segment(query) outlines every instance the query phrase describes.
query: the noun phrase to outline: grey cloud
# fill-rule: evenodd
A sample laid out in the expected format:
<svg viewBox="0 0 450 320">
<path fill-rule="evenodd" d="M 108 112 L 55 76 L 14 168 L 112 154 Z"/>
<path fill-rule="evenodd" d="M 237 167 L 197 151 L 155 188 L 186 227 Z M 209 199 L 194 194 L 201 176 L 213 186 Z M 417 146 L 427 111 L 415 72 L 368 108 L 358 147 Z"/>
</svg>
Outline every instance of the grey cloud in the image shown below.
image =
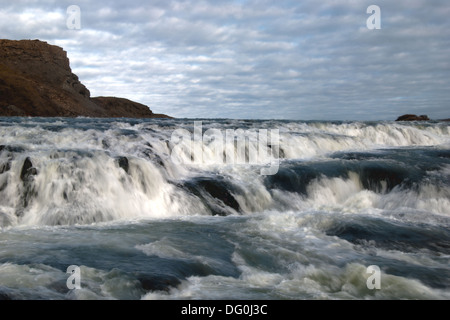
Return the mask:
<svg viewBox="0 0 450 320">
<path fill-rule="evenodd" d="M 62 46 L 67 50 L 73 69 L 94 95 L 111 95 L 127 97 L 149 105 L 152 110 L 182 117 L 278 118 L 293 119 L 393 119 L 400 113 L 413 112 L 429 114 L 432 118 L 448 118 L 450 67 L 448 57 L 450 53 L 449 21 L 450 5 L 445 1 L 406 0 L 396 1 L 379 0 L 377 4 L 381 7 L 382 30 L 368 30 L 365 25 L 368 15 L 365 10 L 373 1 L 202 1 L 95 1 L 78 1 L 82 14 L 82 29 L 76 31 L 65 28 L 65 10 L 73 1 L 49 1 L 21 1 L 1 5 L 0 11 L 0 29 L 5 38 L 37 38 Z M 32 21 L 18 25 L 13 22 L 27 19 Z"/>
</svg>

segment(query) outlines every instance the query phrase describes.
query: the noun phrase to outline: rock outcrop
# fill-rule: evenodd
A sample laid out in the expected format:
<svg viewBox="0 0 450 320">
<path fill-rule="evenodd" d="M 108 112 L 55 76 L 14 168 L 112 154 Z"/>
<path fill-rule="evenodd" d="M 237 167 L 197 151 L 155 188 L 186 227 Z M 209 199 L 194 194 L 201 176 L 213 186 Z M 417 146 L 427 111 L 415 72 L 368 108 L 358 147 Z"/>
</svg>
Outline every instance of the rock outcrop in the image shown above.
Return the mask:
<svg viewBox="0 0 450 320">
<path fill-rule="evenodd" d="M 422 115 L 418 116 L 414 114 L 407 114 L 400 116 L 395 120 L 398 121 L 428 121 L 430 120 L 427 115 Z"/>
<path fill-rule="evenodd" d="M 122 117 L 126 114 L 131 114 L 138 118 L 145 118 L 149 117 L 149 108 L 144 105 L 124 98 L 110 97 L 94 97 L 90 99 L 97 105 L 109 112 L 109 117 Z M 151 118 L 168 118 L 168 116 L 163 114 L 156 114 L 151 112 Z"/>
<path fill-rule="evenodd" d="M 74 117 L 78 116 L 95 117 L 165 118 L 171 117 L 160 114 L 154 114 L 147 106 L 126 99 L 111 97 L 90 98 L 90 92 L 79 80 L 78 76 L 72 73 L 66 51 L 59 47 L 37 40 L 12 40 L 0 39 L 0 116 L 32 116 L 55 117 Z"/>
</svg>

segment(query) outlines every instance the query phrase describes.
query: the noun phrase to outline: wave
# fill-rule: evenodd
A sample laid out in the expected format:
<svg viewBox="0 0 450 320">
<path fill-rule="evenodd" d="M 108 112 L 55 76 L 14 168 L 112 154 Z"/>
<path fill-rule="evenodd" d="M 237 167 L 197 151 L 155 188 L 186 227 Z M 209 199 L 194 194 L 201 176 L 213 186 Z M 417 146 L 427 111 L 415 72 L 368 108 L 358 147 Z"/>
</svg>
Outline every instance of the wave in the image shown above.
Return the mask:
<svg viewBox="0 0 450 320">
<path fill-rule="evenodd" d="M 280 160 L 277 174 L 263 176 L 259 174 L 260 163 L 235 165 L 218 160 L 217 154 L 202 152 L 202 162 L 188 161 L 176 163 L 171 155 L 174 145 L 173 132 L 183 128 L 183 134 L 193 137 L 196 128 L 187 120 L 144 121 L 136 120 L 125 121 L 90 119 L 37 119 L 5 120 L 0 121 L 1 144 L 0 149 L 0 226 L 29 225 L 61 225 L 84 224 L 125 219 L 156 218 L 190 215 L 242 215 L 258 213 L 269 210 L 321 210 L 351 212 L 381 210 L 399 217 L 401 212 L 425 212 L 435 215 L 450 216 L 450 174 L 449 125 L 440 123 L 402 124 L 388 122 L 374 123 L 340 123 L 269 121 L 209 120 L 202 123 L 202 140 L 184 139 L 182 145 L 198 150 L 209 151 L 204 139 L 210 129 L 223 133 L 241 128 L 247 132 L 276 128 L 279 132 L 278 151 L 274 153 L 274 147 L 269 145 L 263 164 L 271 161 L 275 157 Z M 244 146 L 244 155 L 255 152 L 259 141 L 252 141 L 250 136 Z M 237 138 L 230 141 L 224 140 L 225 146 L 236 154 L 240 152 Z"/>
<path fill-rule="evenodd" d="M 193 197 L 180 191 L 174 192 L 175 186 L 167 182 L 153 163 L 137 158 L 111 157 L 102 152 L 59 151 L 50 153 L 45 156 L 32 158 L 21 156 L 8 162 L 10 168 L 0 175 L 0 189 L 2 194 L 0 211 L 4 225 L 19 223 L 29 225 L 85 224 L 98 222 L 141 217 L 167 217 L 175 214 L 181 215 L 199 211 Z"/>
</svg>

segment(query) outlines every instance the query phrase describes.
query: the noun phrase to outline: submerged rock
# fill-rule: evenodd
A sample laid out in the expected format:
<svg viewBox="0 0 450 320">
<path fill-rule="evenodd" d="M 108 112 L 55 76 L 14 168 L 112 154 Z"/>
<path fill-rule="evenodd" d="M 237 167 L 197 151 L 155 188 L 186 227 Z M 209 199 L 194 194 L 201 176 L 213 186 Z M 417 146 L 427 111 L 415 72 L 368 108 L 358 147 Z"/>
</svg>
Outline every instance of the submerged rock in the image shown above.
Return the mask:
<svg viewBox="0 0 450 320">
<path fill-rule="evenodd" d="M 11 168 L 11 164 L 9 161 L 5 163 L 0 163 L 0 174 L 1 174 L 10 170 Z"/>
<path fill-rule="evenodd" d="M 30 203 L 31 199 L 37 195 L 37 192 L 33 183 L 34 178 L 37 174 L 37 169 L 33 167 L 33 165 L 29 157 L 27 157 L 24 162 L 21 172 L 20 177 L 23 182 L 24 189 L 21 197 L 22 207 L 17 210 L 16 214 L 19 218 L 23 215 L 23 211 Z"/>
<path fill-rule="evenodd" d="M 24 162 L 21 172 L 20 177 L 23 182 L 29 182 L 31 177 L 37 175 L 37 169 L 33 167 L 33 165 L 29 157 L 27 157 Z"/>
<path fill-rule="evenodd" d="M 213 215 L 219 215 L 224 216 L 232 213 L 233 212 L 240 212 L 241 209 L 239 204 L 233 195 L 233 191 L 235 191 L 235 186 L 223 179 L 203 177 L 199 177 L 187 182 L 184 186 L 186 188 L 201 199 L 206 206 L 210 209 Z"/>
<path fill-rule="evenodd" d="M 129 162 L 127 157 L 123 156 L 122 156 L 118 158 L 117 159 L 119 167 L 123 169 L 126 173 L 129 173 Z"/>
<path fill-rule="evenodd" d="M 138 276 L 138 280 L 145 291 L 165 291 L 167 292 L 181 284 L 180 280 L 174 276 L 164 275 L 152 275 L 142 274 Z"/>
</svg>

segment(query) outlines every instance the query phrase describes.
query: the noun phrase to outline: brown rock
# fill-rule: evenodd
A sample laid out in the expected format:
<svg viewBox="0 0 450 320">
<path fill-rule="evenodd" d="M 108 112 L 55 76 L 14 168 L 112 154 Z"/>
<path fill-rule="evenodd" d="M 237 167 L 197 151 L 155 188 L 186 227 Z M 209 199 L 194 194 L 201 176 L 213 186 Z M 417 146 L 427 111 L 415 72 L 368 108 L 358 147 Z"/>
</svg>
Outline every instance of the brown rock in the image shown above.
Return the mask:
<svg viewBox="0 0 450 320">
<path fill-rule="evenodd" d="M 395 120 L 398 121 L 428 121 L 430 120 L 427 115 L 422 115 L 418 116 L 413 114 L 407 114 L 400 116 Z"/>
<path fill-rule="evenodd" d="M 95 97 L 90 99 L 108 113 L 109 117 L 127 117 L 127 115 L 133 115 L 138 118 L 171 118 L 166 115 L 160 114 L 154 114 L 147 106 L 124 98 L 110 97 Z"/>
<path fill-rule="evenodd" d="M 59 47 L 37 40 L 12 40 L 0 39 L 0 116 L 13 116 L 74 117 L 78 116 L 95 117 L 123 117 L 138 118 L 169 117 L 155 114 L 146 106 L 126 99 L 114 98 L 91 98 L 89 90 L 80 82 L 78 76 L 72 73 L 66 51 Z"/>
</svg>

